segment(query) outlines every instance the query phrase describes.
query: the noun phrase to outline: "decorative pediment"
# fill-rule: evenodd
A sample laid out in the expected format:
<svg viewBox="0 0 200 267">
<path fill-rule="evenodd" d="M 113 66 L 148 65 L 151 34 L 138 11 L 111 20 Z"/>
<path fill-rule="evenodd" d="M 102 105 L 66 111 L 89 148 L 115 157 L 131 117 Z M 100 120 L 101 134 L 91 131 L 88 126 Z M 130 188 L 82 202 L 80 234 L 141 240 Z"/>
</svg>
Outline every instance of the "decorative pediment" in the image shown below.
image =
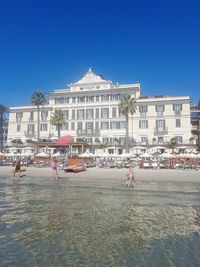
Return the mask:
<svg viewBox="0 0 200 267">
<path fill-rule="evenodd" d="M 73 85 L 86 84 L 94 83 L 111 82 L 106 80 L 100 75 L 98 75 L 93 72 L 91 68 L 89 68 L 89 70 L 87 72 L 80 80 L 73 84 Z"/>
</svg>

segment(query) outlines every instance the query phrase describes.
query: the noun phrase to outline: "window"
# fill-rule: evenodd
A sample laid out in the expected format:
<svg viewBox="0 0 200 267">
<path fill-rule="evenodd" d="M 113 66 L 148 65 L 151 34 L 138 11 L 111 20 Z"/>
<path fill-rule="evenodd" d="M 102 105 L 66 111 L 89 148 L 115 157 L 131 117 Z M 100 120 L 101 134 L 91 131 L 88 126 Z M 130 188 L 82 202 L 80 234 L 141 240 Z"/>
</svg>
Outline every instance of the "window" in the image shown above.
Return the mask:
<svg viewBox="0 0 200 267">
<path fill-rule="evenodd" d="M 29 121 L 33 121 L 34 117 L 34 112 L 32 111 L 30 111 L 30 114 Z"/>
<path fill-rule="evenodd" d="M 99 96 L 96 96 L 96 102 L 99 102 Z"/>
<path fill-rule="evenodd" d="M 78 109 L 77 112 L 77 119 L 84 119 L 84 109 Z"/>
<path fill-rule="evenodd" d="M 110 125 L 110 129 L 117 129 L 117 122 L 111 122 Z"/>
<path fill-rule="evenodd" d="M 119 137 L 119 144 L 121 145 L 125 145 L 126 143 L 126 138 L 124 137 Z"/>
<path fill-rule="evenodd" d="M 69 123 L 65 122 L 62 127 L 62 128 L 64 131 L 68 130 L 68 124 Z"/>
<path fill-rule="evenodd" d="M 76 103 L 76 97 L 72 97 L 72 103 Z"/>
<path fill-rule="evenodd" d="M 176 139 L 177 144 L 182 144 L 183 140 L 182 141 L 182 136 L 175 136 L 175 141 Z"/>
<path fill-rule="evenodd" d="M 20 132 L 20 126 L 22 125 L 18 124 L 17 125 L 17 132 Z"/>
<path fill-rule="evenodd" d="M 86 112 L 86 118 L 89 119 L 93 119 L 93 109 L 87 109 Z"/>
<path fill-rule="evenodd" d="M 47 124 L 40 124 L 40 131 L 47 131 Z"/>
<path fill-rule="evenodd" d="M 156 107 L 156 112 L 164 112 L 165 109 L 164 105 L 158 105 L 154 106 Z"/>
<path fill-rule="evenodd" d="M 177 128 L 181 127 L 181 120 L 180 119 L 176 119 L 176 126 Z"/>
<path fill-rule="evenodd" d="M 82 130 L 82 122 L 78 122 L 77 128 L 80 130 Z"/>
<path fill-rule="evenodd" d="M 48 115 L 48 111 L 41 111 L 41 118 L 42 122 L 43 120 L 47 120 Z"/>
<path fill-rule="evenodd" d="M 87 96 L 86 98 L 86 102 L 94 102 L 94 96 Z"/>
<path fill-rule="evenodd" d="M 156 129 L 159 131 L 163 131 L 165 128 L 165 120 L 156 120 Z"/>
<path fill-rule="evenodd" d="M 75 123 L 73 121 L 71 124 L 71 130 L 74 131 L 75 129 Z"/>
<path fill-rule="evenodd" d="M 17 122 L 21 122 L 22 116 L 23 118 L 23 113 L 21 112 L 17 112 L 16 115 L 16 120 Z"/>
<path fill-rule="evenodd" d="M 108 144 L 109 142 L 109 138 L 103 138 L 102 142 L 103 140 L 103 144 Z"/>
<path fill-rule="evenodd" d="M 63 110 L 64 117 L 67 119 L 69 119 L 69 110 Z"/>
<path fill-rule="evenodd" d="M 102 108 L 101 111 L 101 118 L 109 118 L 109 108 Z"/>
<path fill-rule="evenodd" d="M 93 129 L 93 122 L 86 122 L 86 128 L 88 133 L 92 133 Z"/>
<path fill-rule="evenodd" d="M 78 97 L 77 99 L 78 103 L 84 103 L 85 101 L 85 97 L 83 95 L 82 97 Z"/>
<path fill-rule="evenodd" d="M 101 122 L 101 129 L 103 130 L 105 130 L 109 129 L 109 123 L 107 122 Z"/>
<path fill-rule="evenodd" d="M 182 111 L 182 104 L 173 104 L 173 110 L 176 111 Z"/>
<path fill-rule="evenodd" d="M 99 108 L 96 108 L 96 119 L 100 118 L 99 117 Z"/>
<path fill-rule="evenodd" d="M 142 129 L 147 129 L 148 127 L 148 121 L 146 120 L 140 120 L 139 123 L 139 128 Z"/>
<path fill-rule="evenodd" d="M 111 95 L 110 98 L 112 101 L 118 100 L 119 99 L 119 95 L 117 94 L 113 95 Z"/>
<path fill-rule="evenodd" d="M 116 118 L 116 107 L 112 107 L 112 117 L 115 118 Z"/>
<path fill-rule="evenodd" d="M 34 124 L 29 124 L 27 130 L 29 132 L 33 132 L 34 130 Z"/>
<path fill-rule="evenodd" d="M 126 129 L 126 122 L 125 121 L 121 121 L 120 124 L 120 129 Z"/>
<path fill-rule="evenodd" d="M 64 100 L 65 103 L 69 103 L 69 97 L 65 97 Z"/>
<path fill-rule="evenodd" d="M 95 122 L 95 129 L 98 130 L 99 130 L 99 122 Z"/>
<path fill-rule="evenodd" d="M 141 143 L 144 144 L 148 144 L 148 138 L 146 136 L 142 136 L 141 139 Z"/>
<path fill-rule="evenodd" d="M 72 119 L 75 119 L 75 110 L 72 110 Z"/>
<path fill-rule="evenodd" d="M 109 95 L 101 95 L 101 101 L 109 101 Z"/>
<path fill-rule="evenodd" d="M 163 145 L 164 143 L 164 138 L 162 137 L 158 137 L 158 143 L 159 145 Z"/>
<path fill-rule="evenodd" d="M 146 113 L 148 110 L 147 106 L 139 106 L 139 112 L 142 113 Z"/>
<path fill-rule="evenodd" d="M 87 138 L 86 141 L 87 144 L 92 144 L 92 138 Z"/>
</svg>

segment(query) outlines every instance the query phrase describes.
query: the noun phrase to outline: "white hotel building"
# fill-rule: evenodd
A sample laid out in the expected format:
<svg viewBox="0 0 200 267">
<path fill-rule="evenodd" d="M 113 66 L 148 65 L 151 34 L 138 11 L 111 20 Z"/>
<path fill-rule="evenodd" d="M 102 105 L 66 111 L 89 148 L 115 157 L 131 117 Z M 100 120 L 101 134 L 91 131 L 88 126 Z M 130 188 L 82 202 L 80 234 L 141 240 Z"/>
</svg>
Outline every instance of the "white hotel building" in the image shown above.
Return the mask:
<svg viewBox="0 0 200 267">
<path fill-rule="evenodd" d="M 82 138 L 89 143 L 94 143 L 97 137 L 103 143 L 111 145 L 117 144 L 121 145 L 125 145 L 126 125 L 125 117 L 119 114 L 118 109 L 118 104 L 122 95 L 128 94 L 135 98 L 137 105 L 137 110 L 135 114 L 130 115 L 129 124 L 130 145 L 141 144 L 166 144 L 172 138 L 176 138 L 179 143 L 188 144 L 191 136 L 190 107 L 190 100 L 189 96 L 171 96 L 169 97 L 160 95 L 152 97 L 142 96 L 139 83 L 133 84 L 114 84 L 111 80 L 106 80 L 100 75 L 94 74 L 90 68 L 87 73 L 77 82 L 71 84 L 65 89 L 59 89 L 54 91 L 48 95 L 48 104 L 41 107 L 40 114 L 40 139 L 52 139 L 57 137 L 57 132 L 56 127 L 50 124 L 50 118 L 55 110 L 59 109 L 64 112 L 66 119 L 66 124 L 62 126 L 61 136 L 66 135 L 72 135 L 75 139 Z M 35 106 L 10 107 L 8 134 L 8 145 L 14 139 L 20 139 L 25 143 L 27 139 L 36 140 L 37 124 L 37 112 Z"/>
</svg>

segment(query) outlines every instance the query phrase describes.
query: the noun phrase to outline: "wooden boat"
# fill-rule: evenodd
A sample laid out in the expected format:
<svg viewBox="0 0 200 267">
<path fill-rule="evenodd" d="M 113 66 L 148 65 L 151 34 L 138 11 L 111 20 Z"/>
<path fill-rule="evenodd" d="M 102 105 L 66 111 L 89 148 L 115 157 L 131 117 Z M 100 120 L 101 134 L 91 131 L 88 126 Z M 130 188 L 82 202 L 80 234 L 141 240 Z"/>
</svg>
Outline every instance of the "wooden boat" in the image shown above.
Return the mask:
<svg viewBox="0 0 200 267">
<path fill-rule="evenodd" d="M 64 168 L 64 171 L 67 172 L 72 172 L 77 173 L 82 171 L 86 171 L 86 169 L 84 165 L 82 164 L 78 164 L 76 165 L 69 165 L 68 167 Z"/>
</svg>

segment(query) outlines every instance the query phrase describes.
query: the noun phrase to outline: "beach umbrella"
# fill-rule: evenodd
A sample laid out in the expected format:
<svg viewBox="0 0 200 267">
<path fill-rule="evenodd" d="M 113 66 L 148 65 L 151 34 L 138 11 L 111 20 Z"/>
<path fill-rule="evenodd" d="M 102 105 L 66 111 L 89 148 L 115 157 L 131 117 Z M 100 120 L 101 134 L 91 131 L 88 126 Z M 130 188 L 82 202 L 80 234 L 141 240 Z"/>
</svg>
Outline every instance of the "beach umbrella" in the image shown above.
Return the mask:
<svg viewBox="0 0 200 267">
<path fill-rule="evenodd" d="M 152 147 L 152 149 L 160 150 L 161 149 L 166 149 L 166 147 L 160 146 L 154 146 L 156 147 Z"/>
<path fill-rule="evenodd" d="M 22 155 L 25 156 L 33 156 L 35 154 L 31 153 L 33 152 L 27 151 Z"/>
<path fill-rule="evenodd" d="M 168 158 L 174 158 L 175 156 L 167 152 L 165 153 L 164 153 L 159 156 L 161 158 L 163 158 L 168 159 L 166 158 L 170 159 Z"/>
<path fill-rule="evenodd" d="M 99 155 L 101 158 L 106 158 L 110 155 L 107 153 L 103 153 Z"/>
<path fill-rule="evenodd" d="M 147 153 L 143 153 L 145 154 L 142 154 L 138 157 L 143 158 L 152 158 L 153 156 Z"/>
<path fill-rule="evenodd" d="M 52 157 L 60 157 L 62 155 L 58 152 L 54 154 L 53 153 Z"/>
<path fill-rule="evenodd" d="M 39 157 L 48 158 L 49 156 L 49 154 L 44 153 L 46 152 L 42 152 L 37 154 L 36 153 L 35 157 Z"/>
<path fill-rule="evenodd" d="M 5 155 L 8 157 L 13 157 L 17 155 L 13 152 L 10 152 Z"/>
<path fill-rule="evenodd" d="M 79 157 L 85 158 L 89 158 L 90 156 L 87 152 L 83 152 L 85 153 L 79 155 Z"/>
</svg>

